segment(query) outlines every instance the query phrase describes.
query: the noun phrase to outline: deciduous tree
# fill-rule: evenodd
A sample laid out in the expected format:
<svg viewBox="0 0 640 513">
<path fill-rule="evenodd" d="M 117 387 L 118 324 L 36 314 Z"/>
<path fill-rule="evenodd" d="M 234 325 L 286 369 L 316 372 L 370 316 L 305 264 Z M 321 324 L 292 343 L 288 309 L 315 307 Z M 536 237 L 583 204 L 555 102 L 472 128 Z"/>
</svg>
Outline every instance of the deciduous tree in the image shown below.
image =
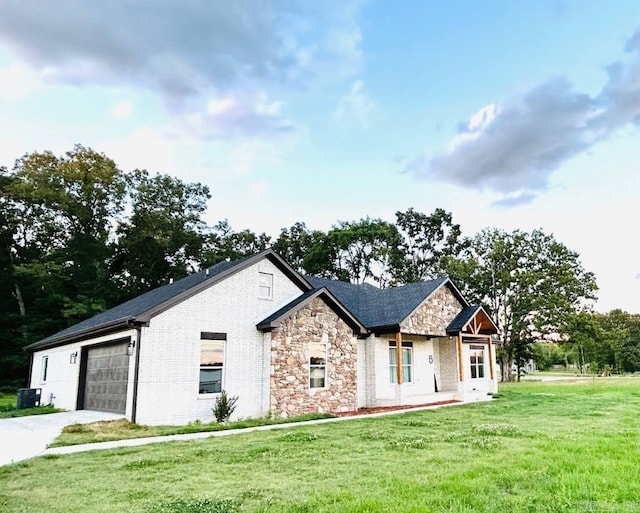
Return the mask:
<svg viewBox="0 0 640 513">
<path fill-rule="evenodd" d="M 203 218 L 210 196 L 208 188 L 198 183 L 186 183 L 177 178 L 158 174 L 151 177 L 147 171 L 136 170 L 127 177 L 132 210 L 130 217 L 121 223 L 118 230 L 117 254 L 112 263 L 112 269 L 129 297 L 166 283 L 172 278 L 180 278 L 197 269 L 202 258 L 203 247 L 206 237 L 206 225 Z"/>
<path fill-rule="evenodd" d="M 440 208 L 436 208 L 432 214 L 427 215 L 410 208 L 404 212 L 396 211 L 396 226 L 400 234 L 399 257 L 394 263 L 392 273 L 394 283 L 409 283 L 432 279 L 443 273 L 443 263 L 446 258 L 459 254 L 463 248 L 465 241 L 461 236 L 460 225 L 453 223 L 452 214 Z"/>
<path fill-rule="evenodd" d="M 561 333 L 566 329 L 568 318 L 583 307 L 588 300 L 594 299 L 597 288 L 594 275 L 583 268 L 578 253 L 570 250 L 552 236 L 537 230 L 529 233 L 518 230 L 510 233 L 495 229 L 485 229 L 471 239 L 468 246 L 459 257 L 447 259 L 445 266 L 449 274 L 472 302 L 486 305 L 498 326 L 501 348 L 499 353 L 503 380 L 511 380 L 511 368 L 515 360 L 520 359 L 528 353 L 530 344 L 552 333 Z"/>
</svg>

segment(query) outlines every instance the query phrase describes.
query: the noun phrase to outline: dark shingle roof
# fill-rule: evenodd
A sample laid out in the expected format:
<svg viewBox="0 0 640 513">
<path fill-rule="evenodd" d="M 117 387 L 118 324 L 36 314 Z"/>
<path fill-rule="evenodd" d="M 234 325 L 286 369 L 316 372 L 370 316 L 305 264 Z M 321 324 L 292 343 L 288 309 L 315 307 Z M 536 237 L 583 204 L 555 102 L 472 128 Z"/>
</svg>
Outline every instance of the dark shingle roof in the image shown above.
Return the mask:
<svg viewBox="0 0 640 513">
<path fill-rule="evenodd" d="M 268 250 L 261 253 L 230 262 L 224 261 L 214 265 L 206 270 L 191 274 L 170 284 L 162 286 L 142 294 L 128 301 L 94 316 L 26 347 L 27 350 L 34 350 L 62 343 L 102 328 L 126 326 L 128 321 L 141 320 L 147 320 L 141 318 L 162 308 L 165 304 L 169 305 L 189 294 L 216 282 L 234 271 L 239 270 L 263 257 L 270 257 L 279 265 L 287 265 L 273 250 Z M 308 288 L 303 278 L 296 274 L 301 284 Z"/>
<path fill-rule="evenodd" d="M 195 273 L 169 284 L 154 289 L 26 347 L 30 351 L 88 337 L 104 330 L 122 329 L 134 322 L 146 322 L 154 315 L 191 295 L 264 257 L 268 258 L 295 281 L 304 293 L 260 323 L 259 327 L 268 325 L 307 300 L 321 289 L 325 289 L 325 295 L 334 310 L 342 315 L 355 328 L 365 328 L 373 330 L 397 326 L 437 289 L 447 282 L 462 304 L 467 303 L 447 277 L 443 278 L 380 290 L 370 284 L 355 284 L 309 276 L 302 276 L 297 273 L 271 249 L 261 253 L 231 262 L 221 262 L 204 271 Z M 467 308 L 450 324 L 462 322 L 462 315 Z"/>
<path fill-rule="evenodd" d="M 369 284 L 356 285 L 349 283 L 308 276 L 307 280 L 316 288 L 325 287 L 366 327 L 373 330 L 390 326 L 397 326 L 427 298 L 442 285 L 449 282 L 449 278 L 442 278 L 384 289 L 379 289 Z M 460 297 L 461 302 L 465 305 L 464 298 Z"/>
<path fill-rule="evenodd" d="M 270 325 L 274 322 L 287 313 L 296 309 L 300 305 L 319 293 L 319 290 L 315 289 L 311 289 L 296 298 L 292 301 L 276 311 L 257 324 L 257 329 L 264 329 L 271 326 Z"/>
<path fill-rule="evenodd" d="M 355 332 L 365 333 L 366 329 L 350 311 L 329 291 L 324 287 L 312 289 L 299 296 L 257 324 L 257 328 L 263 330 L 269 330 L 277 326 L 281 320 L 302 305 L 303 305 L 315 297 L 322 296 L 326 303 L 349 325 L 353 328 Z"/>
<path fill-rule="evenodd" d="M 455 333 L 459 332 L 470 322 L 477 312 L 481 307 L 478 305 L 472 305 L 463 309 L 453 320 L 447 327 L 446 330 L 447 333 Z"/>
<path fill-rule="evenodd" d="M 450 334 L 455 334 L 460 332 L 475 316 L 479 316 L 478 320 L 481 322 L 475 327 L 479 328 L 478 333 L 485 334 L 493 334 L 497 333 L 498 329 L 494 322 L 481 305 L 472 305 L 463 309 L 446 328 L 446 332 Z"/>
</svg>

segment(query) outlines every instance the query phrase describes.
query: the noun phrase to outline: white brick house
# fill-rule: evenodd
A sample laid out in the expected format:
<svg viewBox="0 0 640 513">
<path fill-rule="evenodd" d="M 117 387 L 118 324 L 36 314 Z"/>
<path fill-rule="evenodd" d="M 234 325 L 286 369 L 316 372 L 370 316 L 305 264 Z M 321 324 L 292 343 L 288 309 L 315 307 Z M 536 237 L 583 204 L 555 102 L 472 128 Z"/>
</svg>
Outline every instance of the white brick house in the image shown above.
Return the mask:
<svg viewBox="0 0 640 513">
<path fill-rule="evenodd" d="M 370 407 L 419 404 L 444 400 L 478 400 L 497 390 L 495 348 L 490 338 L 496 327 L 481 307 L 470 307 L 448 278 L 382 290 L 367 284 L 357 285 L 300 275 L 271 249 L 235 262 L 223 262 L 208 269 L 151 291 L 27 347 L 32 353 L 30 387 L 42 389 L 43 400 L 65 409 L 94 409 L 118 412 L 139 424 L 183 424 L 194 420 L 212 421 L 212 407 L 221 390 L 240 397 L 234 418 L 258 417 L 267 415 L 290 416 L 317 411 L 339 413 Z"/>
</svg>

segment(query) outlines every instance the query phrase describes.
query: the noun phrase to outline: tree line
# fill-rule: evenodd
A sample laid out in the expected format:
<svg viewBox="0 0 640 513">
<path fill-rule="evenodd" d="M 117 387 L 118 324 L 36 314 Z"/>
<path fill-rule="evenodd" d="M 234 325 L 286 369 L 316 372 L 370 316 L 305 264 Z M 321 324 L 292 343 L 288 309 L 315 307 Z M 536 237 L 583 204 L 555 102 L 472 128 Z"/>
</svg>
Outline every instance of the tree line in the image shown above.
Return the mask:
<svg viewBox="0 0 640 513">
<path fill-rule="evenodd" d="M 556 343 L 537 343 L 532 348 L 532 352 L 539 369 L 544 370 L 557 366 L 575 370 L 576 373 L 598 373 L 602 374 L 634 372 L 640 370 L 640 314 L 630 314 L 618 308 L 606 313 L 598 313 L 583 311 L 577 312 L 571 315 L 566 335 Z"/>
<path fill-rule="evenodd" d="M 383 288 L 449 275 L 471 302 L 484 305 L 498 324 L 503 375 L 509 377 L 512 364 L 532 355 L 532 343 L 552 333 L 569 334 L 576 317 L 596 294 L 595 276 L 583 268 L 578 254 L 542 230 L 506 232 L 492 227 L 466 238 L 450 213 L 438 207 L 429 215 L 410 208 L 396 213 L 394 222 L 369 217 L 354 221 L 339 221 L 327 231 L 310 229 L 301 221 L 281 230 L 276 238 L 246 229 L 236 232 L 225 219 L 212 226 L 203 221 L 211 191 L 201 183 L 187 183 L 175 177 L 138 170 L 123 172 L 108 156 L 79 145 L 59 157 L 48 151 L 29 153 L 18 159 L 12 169 L 0 169 L 0 384 L 23 384 L 28 371 L 24 346 L 151 289 L 226 259 L 233 260 L 272 247 L 300 272 L 357 283 L 372 282 Z"/>
</svg>

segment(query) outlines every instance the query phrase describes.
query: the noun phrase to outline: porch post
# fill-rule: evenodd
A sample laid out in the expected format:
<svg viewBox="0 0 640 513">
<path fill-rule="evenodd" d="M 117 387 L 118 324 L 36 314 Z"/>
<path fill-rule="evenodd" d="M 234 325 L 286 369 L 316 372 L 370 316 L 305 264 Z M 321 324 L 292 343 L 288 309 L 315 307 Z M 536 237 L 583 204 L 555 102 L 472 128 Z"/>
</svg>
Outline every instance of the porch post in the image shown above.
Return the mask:
<svg viewBox="0 0 640 513">
<path fill-rule="evenodd" d="M 494 364 L 492 342 L 491 336 L 489 336 L 488 339 L 488 355 L 489 359 L 490 375 L 491 380 L 495 379 L 494 378 Z"/>
<path fill-rule="evenodd" d="M 397 374 L 397 384 L 400 385 L 403 383 L 403 379 L 402 356 L 402 336 L 400 331 L 396 333 L 396 358 L 397 366 L 396 370 Z"/>
<path fill-rule="evenodd" d="M 458 360 L 459 374 L 459 378 L 460 382 L 464 382 L 464 365 L 463 360 L 462 339 L 462 335 L 463 334 L 459 333 L 456 338 L 457 346 Z"/>
</svg>

